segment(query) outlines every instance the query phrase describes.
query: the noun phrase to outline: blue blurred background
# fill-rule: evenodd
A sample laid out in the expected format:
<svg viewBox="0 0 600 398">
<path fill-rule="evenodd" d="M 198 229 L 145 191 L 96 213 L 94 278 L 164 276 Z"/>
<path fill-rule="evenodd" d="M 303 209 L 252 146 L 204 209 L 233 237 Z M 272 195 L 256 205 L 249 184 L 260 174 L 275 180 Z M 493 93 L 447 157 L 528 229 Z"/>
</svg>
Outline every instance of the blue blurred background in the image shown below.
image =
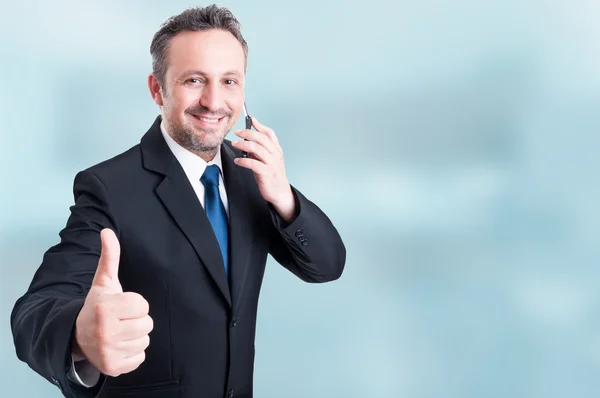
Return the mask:
<svg viewBox="0 0 600 398">
<path fill-rule="evenodd" d="M 346 274 L 332 285 L 305 285 L 270 259 L 260 303 L 254 394 L 259 398 L 354 397 L 408 398 L 595 397 L 600 389 L 600 268 L 600 186 L 597 175 L 600 164 L 600 4 L 597 0 L 383 1 L 306 1 L 289 3 L 271 0 L 223 1 L 240 20 L 250 49 L 246 92 L 249 112 L 276 131 L 284 149 L 289 180 L 330 215 L 348 245 Z M 60 392 L 16 359 L 8 319 L 15 300 L 24 293 L 46 249 L 57 242 L 72 202 L 72 182 L 76 172 L 134 146 L 158 114 L 145 85 L 150 68 L 149 42 L 164 19 L 198 3 L 187 1 L 3 1 L 0 17 L 1 146 L 0 249 L 0 379 L 3 397 L 59 397 Z"/>
</svg>

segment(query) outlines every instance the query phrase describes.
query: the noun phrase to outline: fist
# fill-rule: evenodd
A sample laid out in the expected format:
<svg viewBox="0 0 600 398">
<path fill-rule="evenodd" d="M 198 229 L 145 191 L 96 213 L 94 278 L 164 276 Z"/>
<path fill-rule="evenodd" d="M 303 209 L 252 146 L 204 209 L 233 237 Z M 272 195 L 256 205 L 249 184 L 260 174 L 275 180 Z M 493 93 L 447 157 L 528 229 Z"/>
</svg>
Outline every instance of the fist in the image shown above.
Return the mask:
<svg viewBox="0 0 600 398">
<path fill-rule="evenodd" d="M 118 276 L 120 249 L 119 241 L 112 230 L 104 228 L 101 232 L 102 249 L 97 269 L 89 292 L 76 321 L 73 345 L 73 355 L 75 360 L 86 359 L 100 372 L 113 377 L 135 370 L 145 359 L 145 349 L 150 345 L 149 334 L 153 328 L 153 321 L 149 315 L 149 303 L 140 295 L 133 292 L 123 292 Z"/>
</svg>

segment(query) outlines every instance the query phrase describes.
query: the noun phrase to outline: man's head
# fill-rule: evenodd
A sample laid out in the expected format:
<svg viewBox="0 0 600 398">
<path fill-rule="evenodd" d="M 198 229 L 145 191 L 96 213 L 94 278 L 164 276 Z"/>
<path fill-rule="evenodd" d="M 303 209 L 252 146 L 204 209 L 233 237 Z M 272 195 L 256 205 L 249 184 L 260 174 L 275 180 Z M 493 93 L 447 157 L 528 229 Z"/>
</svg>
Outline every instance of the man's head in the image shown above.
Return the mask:
<svg viewBox="0 0 600 398">
<path fill-rule="evenodd" d="M 247 45 L 240 32 L 240 27 L 238 22 L 229 10 L 212 5 L 207 7 L 189 9 L 167 20 L 153 38 L 150 50 L 152 57 L 153 72 L 147 80 L 153 99 L 161 108 L 165 126 L 168 132 L 179 144 L 208 160 L 213 157 L 226 134 L 231 130 L 242 111 L 244 100 L 244 89 L 247 54 L 248 50 Z"/>
</svg>

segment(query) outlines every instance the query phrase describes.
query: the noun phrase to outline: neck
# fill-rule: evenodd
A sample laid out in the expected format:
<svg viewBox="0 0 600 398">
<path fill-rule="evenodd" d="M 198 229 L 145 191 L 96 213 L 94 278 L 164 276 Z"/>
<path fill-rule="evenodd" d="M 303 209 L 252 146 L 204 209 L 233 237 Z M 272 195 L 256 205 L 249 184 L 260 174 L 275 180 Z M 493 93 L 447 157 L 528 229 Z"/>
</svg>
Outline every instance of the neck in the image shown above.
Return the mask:
<svg viewBox="0 0 600 398">
<path fill-rule="evenodd" d="M 189 150 L 201 158 L 208 163 L 209 162 L 214 159 L 217 153 L 217 149 L 213 149 L 215 150 L 207 151 L 199 151 Z"/>
</svg>

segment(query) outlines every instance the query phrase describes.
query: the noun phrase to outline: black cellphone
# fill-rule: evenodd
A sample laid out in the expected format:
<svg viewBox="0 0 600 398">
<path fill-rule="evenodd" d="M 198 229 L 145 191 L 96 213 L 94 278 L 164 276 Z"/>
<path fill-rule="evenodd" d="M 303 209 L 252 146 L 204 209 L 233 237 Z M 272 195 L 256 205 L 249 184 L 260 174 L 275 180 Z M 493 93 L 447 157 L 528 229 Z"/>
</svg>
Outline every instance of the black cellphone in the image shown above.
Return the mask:
<svg viewBox="0 0 600 398">
<path fill-rule="evenodd" d="M 252 126 L 252 119 L 247 110 L 246 104 L 244 102 L 243 110 L 244 108 L 245 120 L 245 129 L 246 129 L 250 130 Z M 246 151 L 242 151 L 242 158 L 246 158 L 248 157 L 248 153 Z"/>
</svg>

